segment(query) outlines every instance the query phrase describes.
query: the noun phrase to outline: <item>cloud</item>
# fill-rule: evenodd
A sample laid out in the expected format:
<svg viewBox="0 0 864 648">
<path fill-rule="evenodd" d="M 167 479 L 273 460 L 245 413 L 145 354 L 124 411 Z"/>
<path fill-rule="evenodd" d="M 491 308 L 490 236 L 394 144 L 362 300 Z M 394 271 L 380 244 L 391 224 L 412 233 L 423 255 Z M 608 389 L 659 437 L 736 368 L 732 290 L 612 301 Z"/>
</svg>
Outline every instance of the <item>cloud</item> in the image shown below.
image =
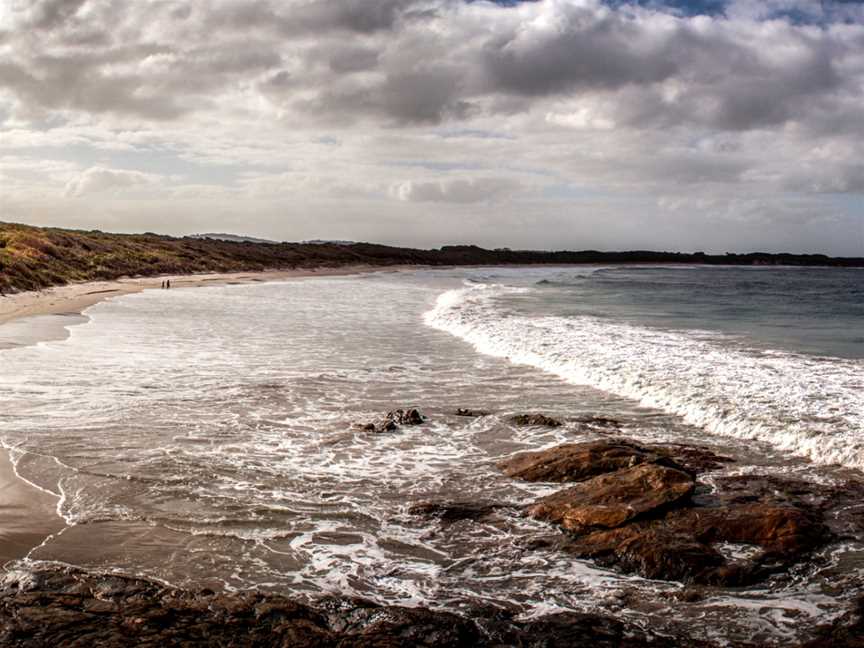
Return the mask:
<svg viewBox="0 0 864 648">
<path fill-rule="evenodd" d="M 119 4 L 114 0 L 38 1 L 13 5 L 0 82 L 29 107 L 115 113 L 155 120 L 176 120 L 191 113 L 213 111 L 219 101 L 243 101 L 247 108 L 257 93 L 297 119 L 347 124 L 363 119 L 398 125 L 428 124 L 529 111 L 551 100 L 576 101 L 606 98 L 616 124 L 637 127 L 687 123 L 723 130 L 748 130 L 797 122 L 824 129 L 821 117 L 862 100 L 864 26 L 847 24 L 822 27 L 758 19 L 781 9 L 803 11 L 799 2 L 775 0 L 773 8 L 740 0 L 728 6 L 729 17 L 690 17 L 629 5 L 614 9 L 596 0 L 549 0 L 510 7 L 453 0 L 292 0 L 287 2 L 223 0 L 191 7 L 178 2 Z M 343 32 L 357 33 L 360 40 L 347 44 Z"/>
<path fill-rule="evenodd" d="M 708 221 L 730 219 L 730 208 L 755 218 L 763 213 L 792 218 L 821 201 L 825 209 L 853 213 L 845 197 L 864 194 L 864 15 L 860 3 L 783 0 L 714 2 L 709 16 L 682 0 L 542 0 L 534 2 L 439 0 L 239 0 L 131 2 L 120 0 L 11 0 L 0 4 L 0 139 L 18 161 L 4 169 L 3 198 L 25 210 L 29 200 L 49 210 L 47 196 L 84 196 L 117 204 L 120 195 L 184 200 L 177 213 L 190 220 L 214 196 L 230 196 L 218 213 L 272 213 L 272 238 L 289 238 L 292 223 L 340 224 L 359 219 L 351 235 L 326 234 L 336 238 L 375 238 L 387 233 L 376 224 L 384 213 L 400 224 L 408 202 L 417 218 L 411 225 L 433 244 L 461 239 L 463 229 L 507 246 L 506 234 L 557 245 L 562 232 L 600 244 L 599 236 L 635 236 L 641 218 L 669 236 L 685 236 L 659 226 L 673 212 L 691 235 L 713 232 Z M 129 200 L 130 228 L 150 229 L 155 214 Z M 444 208 L 457 216 L 438 234 L 418 221 Z M 799 209 L 769 209 L 772 201 L 788 206 L 793 195 L 808 196 Z M 693 216 L 659 206 L 660 196 L 692 209 Z M 56 171 L 39 180 L 35 171 L 44 160 Z M 126 169 L 158 170 L 159 176 Z M 68 200 L 59 212 L 73 213 Z"/>
<path fill-rule="evenodd" d="M 81 197 L 89 194 L 120 190 L 135 187 L 154 185 L 165 180 L 162 176 L 135 171 L 112 169 L 100 167 L 91 167 L 82 172 L 67 183 L 64 190 L 64 197 Z"/>
<path fill-rule="evenodd" d="M 391 194 L 399 200 L 407 202 L 429 202 L 469 204 L 500 199 L 515 192 L 520 189 L 520 183 L 514 180 L 506 178 L 478 178 L 476 179 L 456 179 L 427 182 L 408 181 L 394 185 L 391 189 Z"/>
</svg>

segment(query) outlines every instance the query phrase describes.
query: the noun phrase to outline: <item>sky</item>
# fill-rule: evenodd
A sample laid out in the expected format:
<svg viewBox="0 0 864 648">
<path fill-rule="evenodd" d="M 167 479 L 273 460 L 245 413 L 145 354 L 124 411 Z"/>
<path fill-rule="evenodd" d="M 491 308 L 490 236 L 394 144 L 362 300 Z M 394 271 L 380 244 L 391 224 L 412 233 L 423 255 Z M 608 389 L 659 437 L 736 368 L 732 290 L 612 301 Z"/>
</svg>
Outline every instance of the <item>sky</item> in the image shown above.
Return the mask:
<svg viewBox="0 0 864 648">
<path fill-rule="evenodd" d="M 653 249 L 715 252 L 784 251 L 864 256 L 864 3 L 838 0 L 536 0 L 199 0 L 0 0 L 0 221 L 111 231 L 170 233 L 230 232 L 281 240 L 347 239 L 426 247 L 457 243 L 525 249 Z"/>
</svg>

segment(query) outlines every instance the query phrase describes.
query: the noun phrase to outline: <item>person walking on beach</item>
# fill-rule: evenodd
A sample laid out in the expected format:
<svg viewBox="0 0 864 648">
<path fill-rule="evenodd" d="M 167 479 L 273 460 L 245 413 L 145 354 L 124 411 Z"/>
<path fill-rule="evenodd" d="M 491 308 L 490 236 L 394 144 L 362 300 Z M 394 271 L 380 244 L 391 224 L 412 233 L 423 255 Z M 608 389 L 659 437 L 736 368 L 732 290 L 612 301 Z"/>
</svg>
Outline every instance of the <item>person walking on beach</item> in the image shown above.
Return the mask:
<svg viewBox="0 0 864 648">
<path fill-rule="evenodd" d="M 171 282 L 172 281 L 168 280 L 166 282 L 166 288 L 169 289 L 171 288 Z"/>
<path fill-rule="evenodd" d="M 165 289 L 166 285 L 164 284 L 166 283 L 164 279 L 161 284 L 161 289 Z"/>
</svg>

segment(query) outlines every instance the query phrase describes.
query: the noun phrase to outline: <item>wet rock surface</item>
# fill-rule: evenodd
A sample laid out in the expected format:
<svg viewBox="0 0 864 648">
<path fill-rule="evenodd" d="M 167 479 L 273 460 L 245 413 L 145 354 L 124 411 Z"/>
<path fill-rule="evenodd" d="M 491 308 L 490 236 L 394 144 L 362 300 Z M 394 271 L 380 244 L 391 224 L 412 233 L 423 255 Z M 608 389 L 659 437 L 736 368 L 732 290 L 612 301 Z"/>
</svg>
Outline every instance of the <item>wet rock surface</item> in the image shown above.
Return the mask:
<svg viewBox="0 0 864 648">
<path fill-rule="evenodd" d="M 522 427 L 534 426 L 543 427 L 559 427 L 563 425 L 562 421 L 541 413 L 524 413 L 511 416 L 508 420 L 513 424 Z"/>
<path fill-rule="evenodd" d="M 599 475 L 647 463 L 667 466 L 695 474 L 716 469 L 733 460 L 718 455 L 706 448 L 685 445 L 651 446 L 642 446 L 626 439 L 612 439 L 588 442 L 564 444 L 546 450 L 518 454 L 498 463 L 498 467 L 509 477 L 529 481 L 562 482 L 577 482 Z"/>
<path fill-rule="evenodd" d="M 371 422 L 354 424 L 353 428 L 377 434 L 397 431 L 400 426 L 413 426 L 422 424 L 426 421 L 426 417 L 422 415 L 418 409 L 414 408 L 401 409 L 401 408 L 389 412 L 379 420 Z"/>
<path fill-rule="evenodd" d="M 397 425 L 413 426 L 422 424 L 426 419 L 417 408 L 409 408 L 407 409 L 397 409 L 390 412 L 386 415 L 386 420 L 391 421 Z"/>
<path fill-rule="evenodd" d="M 613 529 L 645 514 L 651 513 L 691 496 L 695 485 L 692 476 L 679 470 L 654 464 L 643 464 L 593 478 L 543 498 L 529 508 L 528 513 L 535 518 L 555 523 L 572 533 L 583 533 L 597 529 Z"/>
<path fill-rule="evenodd" d="M 773 476 L 755 475 L 715 478 L 712 486 L 695 481 L 699 473 L 716 469 L 730 460 L 704 448 L 674 444 L 642 446 L 625 439 L 563 445 L 538 452 L 520 454 L 498 463 L 506 475 L 528 481 L 577 482 L 528 506 L 527 515 L 559 525 L 568 537 L 560 546 L 577 557 L 592 560 L 601 565 L 650 578 L 720 586 L 742 586 L 756 583 L 803 560 L 814 550 L 823 546 L 835 535 L 826 522 L 828 510 L 849 504 L 835 489 Z M 832 515 L 836 527 L 843 516 Z"/>
<path fill-rule="evenodd" d="M 485 502 L 422 502 L 411 506 L 408 510 L 410 514 L 428 518 L 432 518 L 447 522 L 453 522 L 463 520 L 478 520 L 486 517 L 498 510 L 505 507 L 500 504 Z"/>
<path fill-rule="evenodd" d="M 456 417 L 457 416 L 473 418 L 477 418 L 490 415 L 490 412 L 483 410 L 474 409 L 470 408 L 458 408 L 455 412 Z"/>
<path fill-rule="evenodd" d="M 645 463 L 658 462 L 662 457 L 633 444 L 621 441 L 599 441 L 597 442 L 566 444 L 546 450 L 519 454 L 500 462 L 498 466 L 507 476 L 527 481 L 563 482 L 575 482 Z"/>
<path fill-rule="evenodd" d="M 322 647 L 423 647 L 523 646 L 527 648 L 592 646 L 637 648 L 657 644 L 645 631 L 611 618 L 591 614 L 559 613 L 528 621 L 518 621 L 506 613 L 478 615 L 474 618 L 421 608 L 382 606 L 363 600 L 335 597 L 325 598 L 311 607 L 280 595 L 256 593 L 217 593 L 209 590 L 185 591 L 142 580 L 109 575 L 92 574 L 69 568 L 38 566 L 24 572 L 7 572 L 0 588 L 0 645 L 11 647 L 98 646 L 102 647 L 155 646 Z"/>
</svg>

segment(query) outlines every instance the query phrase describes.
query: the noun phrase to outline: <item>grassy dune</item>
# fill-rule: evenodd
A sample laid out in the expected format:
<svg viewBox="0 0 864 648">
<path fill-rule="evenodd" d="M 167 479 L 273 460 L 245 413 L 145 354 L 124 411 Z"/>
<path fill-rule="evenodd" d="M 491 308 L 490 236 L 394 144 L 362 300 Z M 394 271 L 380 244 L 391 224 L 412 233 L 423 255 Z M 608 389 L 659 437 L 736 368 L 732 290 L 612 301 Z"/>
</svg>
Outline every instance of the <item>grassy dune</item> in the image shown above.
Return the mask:
<svg viewBox="0 0 864 648">
<path fill-rule="evenodd" d="M 545 252 L 541 251 L 485 250 L 475 246 L 446 246 L 436 250 L 421 250 L 364 243 L 344 244 L 251 243 L 191 238 L 177 238 L 153 234 L 113 234 L 96 231 L 79 231 L 0 223 L 0 294 L 38 289 L 75 282 L 116 279 L 125 276 L 151 276 L 163 274 L 190 274 L 208 272 L 233 272 L 360 264 L 383 266 L 400 264 L 453 265 L 540 264 L 590 263 L 595 264 L 630 263 L 675 263 L 725 265 L 753 265 L 864 266 L 864 258 L 838 259 L 820 255 L 768 254 L 764 253 L 713 255 L 641 251 L 622 252 L 572 251 Z"/>
<path fill-rule="evenodd" d="M 357 246 L 239 243 L 207 239 L 175 238 L 151 234 L 130 235 L 66 230 L 0 223 L 0 293 L 34 290 L 73 282 L 115 279 L 124 276 L 150 276 L 164 274 L 189 274 L 207 272 L 227 272 L 341 265 L 363 263 L 382 265 L 401 263 L 426 263 L 424 259 L 381 246 Z"/>
</svg>

